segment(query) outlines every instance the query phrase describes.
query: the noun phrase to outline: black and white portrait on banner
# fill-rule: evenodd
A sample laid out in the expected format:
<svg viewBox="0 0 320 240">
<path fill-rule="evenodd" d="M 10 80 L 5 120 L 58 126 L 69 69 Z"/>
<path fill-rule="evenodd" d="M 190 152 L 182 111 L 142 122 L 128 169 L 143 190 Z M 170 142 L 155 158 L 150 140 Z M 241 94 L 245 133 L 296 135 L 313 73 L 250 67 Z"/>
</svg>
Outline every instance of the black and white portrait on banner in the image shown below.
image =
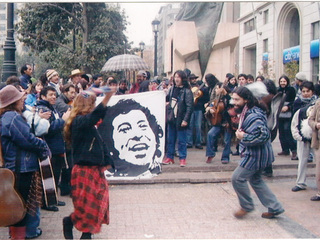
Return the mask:
<svg viewBox="0 0 320 240">
<path fill-rule="evenodd" d="M 110 155 L 113 159 L 115 168 L 106 174 L 108 178 L 118 179 L 123 178 L 130 179 L 149 178 L 158 174 L 161 172 L 161 164 L 164 154 L 165 134 L 165 93 L 162 91 L 154 91 L 150 92 L 112 96 L 108 104 L 108 109 L 104 118 L 99 127 L 99 131 L 108 148 Z"/>
</svg>

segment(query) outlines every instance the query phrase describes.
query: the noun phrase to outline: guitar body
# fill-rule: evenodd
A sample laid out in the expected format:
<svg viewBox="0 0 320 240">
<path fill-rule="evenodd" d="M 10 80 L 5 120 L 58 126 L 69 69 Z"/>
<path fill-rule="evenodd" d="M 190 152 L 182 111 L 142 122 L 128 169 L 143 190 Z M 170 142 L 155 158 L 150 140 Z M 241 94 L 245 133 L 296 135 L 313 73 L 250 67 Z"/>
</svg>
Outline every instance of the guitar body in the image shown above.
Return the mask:
<svg viewBox="0 0 320 240">
<path fill-rule="evenodd" d="M 191 90 L 193 94 L 194 102 L 195 105 L 200 97 L 201 98 L 203 96 L 203 92 L 200 90 L 205 84 L 205 82 L 203 83 L 198 87 L 192 87 Z"/>
<path fill-rule="evenodd" d="M 1 181 L 0 188 L 0 227 L 4 227 L 16 224 L 24 218 L 26 211 L 25 205 L 23 200 L 20 196 L 16 191 L 14 187 L 15 177 L 12 171 L 8 169 L 4 168 L 0 168 L 0 177 Z"/>
<path fill-rule="evenodd" d="M 43 188 L 44 194 L 44 199 L 47 207 L 48 206 L 56 205 L 58 201 L 58 200 L 55 183 L 51 164 L 50 159 L 48 156 L 45 160 L 41 161 L 39 159 L 40 171 L 42 179 Z"/>
<path fill-rule="evenodd" d="M 210 111 L 207 111 L 205 117 L 206 115 L 207 120 L 214 126 L 216 125 L 220 125 L 222 121 L 223 115 L 222 115 L 225 108 L 224 103 L 219 99 L 215 99 L 217 100 L 214 100 L 212 108 L 213 112 L 212 114 Z"/>
</svg>

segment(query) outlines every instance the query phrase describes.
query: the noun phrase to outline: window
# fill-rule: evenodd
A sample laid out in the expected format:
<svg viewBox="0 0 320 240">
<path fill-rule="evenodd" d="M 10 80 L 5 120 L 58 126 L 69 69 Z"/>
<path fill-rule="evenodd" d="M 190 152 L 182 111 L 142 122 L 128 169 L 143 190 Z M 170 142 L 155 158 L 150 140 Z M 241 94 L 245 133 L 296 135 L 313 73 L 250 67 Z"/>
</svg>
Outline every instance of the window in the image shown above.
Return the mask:
<svg viewBox="0 0 320 240">
<path fill-rule="evenodd" d="M 0 3 L 0 10 L 5 10 L 6 8 L 6 4 L 4 3 Z"/>
<path fill-rule="evenodd" d="M 5 24 L 0 24 L 0 31 L 5 31 L 6 29 L 6 28 Z"/>
<path fill-rule="evenodd" d="M 268 52 L 268 39 L 264 39 L 263 42 L 263 51 L 264 53 Z"/>
<path fill-rule="evenodd" d="M 319 79 L 319 58 L 315 58 L 313 59 L 312 60 L 312 82 L 314 83 L 318 83 Z"/>
<path fill-rule="evenodd" d="M 0 14 L 0 20 L 6 20 L 6 15 L 4 14 Z"/>
<path fill-rule="evenodd" d="M 319 31 L 320 25 L 320 21 L 313 23 L 312 24 L 312 40 L 315 40 L 320 38 Z"/>
<path fill-rule="evenodd" d="M 269 10 L 265 10 L 263 13 L 263 23 L 266 24 L 269 22 Z"/>
<path fill-rule="evenodd" d="M 253 18 L 248 21 L 244 23 L 244 33 L 247 33 L 252 31 L 255 30 L 255 18 Z"/>
</svg>

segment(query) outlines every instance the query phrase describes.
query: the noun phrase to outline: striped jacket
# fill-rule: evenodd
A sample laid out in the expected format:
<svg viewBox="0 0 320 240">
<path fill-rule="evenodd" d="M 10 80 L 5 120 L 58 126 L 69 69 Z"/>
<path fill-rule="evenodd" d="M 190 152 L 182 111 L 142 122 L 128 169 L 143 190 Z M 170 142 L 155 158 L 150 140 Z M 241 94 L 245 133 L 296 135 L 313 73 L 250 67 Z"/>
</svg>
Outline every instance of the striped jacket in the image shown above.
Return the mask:
<svg viewBox="0 0 320 240">
<path fill-rule="evenodd" d="M 251 170 L 262 170 L 266 167 L 272 164 L 274 160 L 274 156 L 272 147 L 270 139 L 270 132 L 267 126 L 267 121 L 265 112 L 261 109 L 255 106 L 247 111 L 243 120 L 241 128 L 245 133 L 243 138 L 240 143 L 240 147 L 241 157 L 240 166 L 246 169 Z"/>
</svg>

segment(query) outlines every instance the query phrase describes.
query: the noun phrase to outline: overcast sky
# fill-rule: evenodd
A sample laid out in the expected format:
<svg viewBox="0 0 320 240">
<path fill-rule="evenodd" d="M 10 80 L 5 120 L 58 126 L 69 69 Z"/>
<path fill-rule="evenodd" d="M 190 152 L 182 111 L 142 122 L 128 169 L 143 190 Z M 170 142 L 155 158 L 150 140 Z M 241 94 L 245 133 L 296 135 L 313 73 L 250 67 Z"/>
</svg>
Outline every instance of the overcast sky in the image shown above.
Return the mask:
<svg viewBox="0 0 320 240">
<path fill-rule="evenodd" d="M 154 3 L 120 3 L 121 9 L 125 9 L 126 14 L 128 17 L 127 21 L 132 24 L 127 26 L 127 30 L 126 34 L 128 38 L 129 42 L 133 41 L 133 47 L 139 47 L 139 43 L 142 41 L 147 45 L 151 45 L 154 37 L 152 30 L 151 22 L 155 19 L 161 6 L 165 6 L 167 3 L 158 3 L 152 2 Z"/>
</svg>

